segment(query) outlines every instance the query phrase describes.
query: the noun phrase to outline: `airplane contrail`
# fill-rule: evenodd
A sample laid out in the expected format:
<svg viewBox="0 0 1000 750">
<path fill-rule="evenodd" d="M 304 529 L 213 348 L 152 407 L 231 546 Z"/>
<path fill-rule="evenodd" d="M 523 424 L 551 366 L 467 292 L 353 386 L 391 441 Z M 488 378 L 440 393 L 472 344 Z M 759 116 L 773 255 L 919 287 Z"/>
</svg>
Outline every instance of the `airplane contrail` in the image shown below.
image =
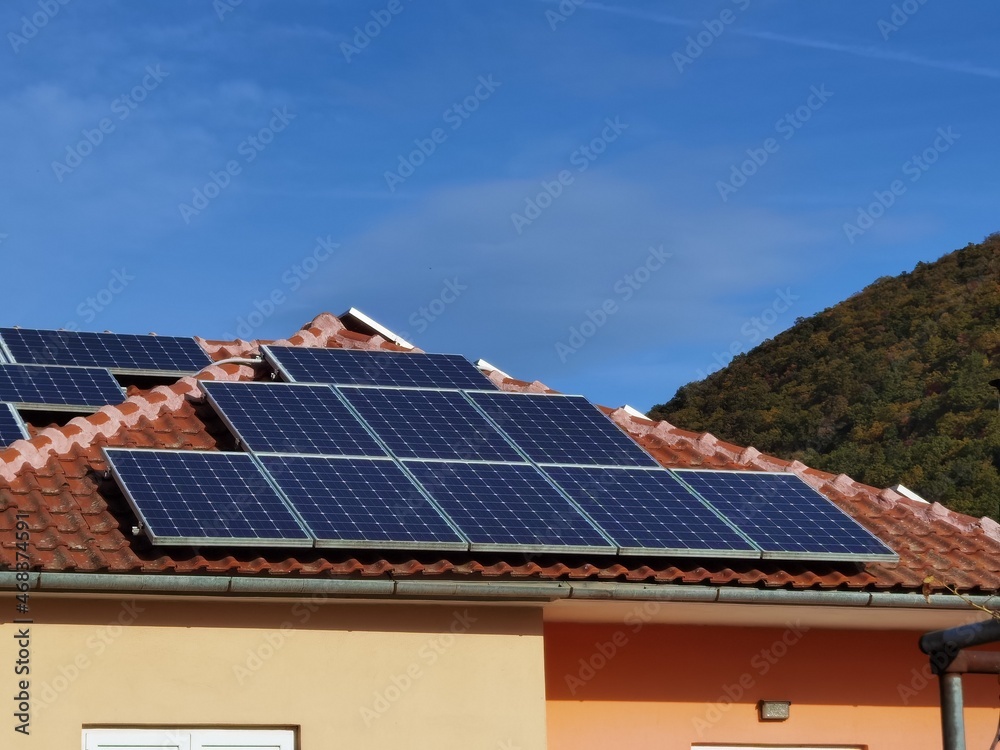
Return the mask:
<svg viewBox="0 0 1000 750">
<path fill-rule="evenodd" d="M 740 36 L 789 45 L 842 53 L 858 57 L 915 65 L 958 73 L 1000 79 L 1000 70 L 981 66 L 966 62 L 937 60 L 881 47 L 854 45 L 764 31 L 728 27 L 729 33 Z M 578 8 L 613 14 L 659 24 L 683 28 L 702 28 L 701 22 L 588 0 Z M 556 0 L 538 0 L 547 4 L 554 4 Z"/>
</svg>

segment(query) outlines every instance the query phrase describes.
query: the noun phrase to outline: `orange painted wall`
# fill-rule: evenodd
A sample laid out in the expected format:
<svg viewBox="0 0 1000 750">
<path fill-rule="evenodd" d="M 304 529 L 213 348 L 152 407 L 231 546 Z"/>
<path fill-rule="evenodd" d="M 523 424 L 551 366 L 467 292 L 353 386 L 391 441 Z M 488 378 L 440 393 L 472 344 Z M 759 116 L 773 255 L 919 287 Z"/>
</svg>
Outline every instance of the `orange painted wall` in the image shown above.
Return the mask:
<svg viewBox="0 0 1000 750">
<path fill-rule="evenodd" d="M 894 631 L 844 631 L 808 629 L 700 627 L 645 624 L 637 616 L 617 625 L 550 623 L 545 627 L 547 714 L 549 750 L 605 750 L 609 748 L 687 750 L 693 743 L 802 745 L 831 744 L 864 746 L 872 750 L 938 750 L 941 746 L 937 679 L 924 679 L 927 660 L 917 647 L 918 633 Z M 966 676 L 965 685 L 967 734 L 970 747 L 988 747 L 996 729 L 1000 704 L 997 678 L 990 676 Z M 759 723 L 755 704 L 761 699 L 792 701 L 790 720 L 778 723 Z"/>
</svg>

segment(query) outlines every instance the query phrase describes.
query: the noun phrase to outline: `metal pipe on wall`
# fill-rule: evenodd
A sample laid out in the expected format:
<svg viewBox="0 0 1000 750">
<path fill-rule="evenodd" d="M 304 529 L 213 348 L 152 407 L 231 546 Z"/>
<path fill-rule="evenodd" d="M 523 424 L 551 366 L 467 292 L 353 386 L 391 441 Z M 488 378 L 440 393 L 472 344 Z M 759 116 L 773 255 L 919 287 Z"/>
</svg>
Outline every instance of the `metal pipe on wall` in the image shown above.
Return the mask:
<svg viewBox="0 0 1000 750">
<path fill-rule="evenodd" d="M 963 707 L 962 678 L 961 674 L 955 673 L 947 673 L 939 676 L 942 717 L 942 727 L 944 750 L 966 750 Z"/>
</svg>

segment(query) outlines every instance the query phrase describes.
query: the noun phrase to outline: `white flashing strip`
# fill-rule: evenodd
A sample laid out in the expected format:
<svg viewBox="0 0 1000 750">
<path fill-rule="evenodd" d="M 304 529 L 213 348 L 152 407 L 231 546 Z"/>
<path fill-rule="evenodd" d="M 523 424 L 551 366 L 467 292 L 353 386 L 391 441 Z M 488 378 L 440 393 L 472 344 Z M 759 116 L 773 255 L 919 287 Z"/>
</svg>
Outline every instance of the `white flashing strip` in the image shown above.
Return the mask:
<svg viewBox="0 0 1000 750">
<path fill-rule="evenodd" d="M 931 503 L 916 493 L 901 484 L 897 484 L 891 488 L 893 490 L 907 498 L 920 503 L 931 504 Z"/>
<path fill-rule="evenodd" d="M 477 359 L 474 364 L 478 369 L 497 373 L 503 377 L 508 378 L 512 377 L 506 372 L 500 369 L 483 359 Z"/>
<path fill-rule="evenodd" d="M 342 318 L 349 317 L 354 319 L 373 330 L 384 338 L 400 346 L 411 349 L 415 348 L 414 345 L 354 307 L 352 307 L 338 317 Z"/>
<path fill-rule="evenodd" d="M 648 416 L 631 406 L 626 404 L 621 407 L 624 411 L 632 416 L 644 419 L 649 420 Z"/>
</svg>

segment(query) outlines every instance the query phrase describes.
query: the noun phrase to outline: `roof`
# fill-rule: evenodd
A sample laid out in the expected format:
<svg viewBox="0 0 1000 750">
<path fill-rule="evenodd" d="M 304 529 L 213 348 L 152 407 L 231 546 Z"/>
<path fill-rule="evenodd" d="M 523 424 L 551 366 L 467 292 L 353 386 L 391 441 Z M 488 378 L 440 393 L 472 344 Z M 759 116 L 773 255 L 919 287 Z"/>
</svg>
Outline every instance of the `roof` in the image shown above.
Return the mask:
<svg viewBox="0 0 1000 750">
<path fill-rule="evenodd" d="M 16 554 L 14 538 L 15 514 L 25 513 L 31 531 L 32 567 L 43 571 L 121 574 L 185 574 L 361 578 L 560 579 L 802 589 L 913 592 L 941 590 L 945 584 L 968 593 L 1000 592 L 1000 525 L 988 518 L 977 519 L 950 511 L 939 504 L 918 503 L 894 491 L 865 486 L 844 475 L 832 475 L 721 441 L 712 435 L 689 432 L 669 424 L 634 416 L 634 410 L 604 409 L 614 421 L 665 466 L 794 472 L 883 540 L 899 554 L 899 563 L 831 563 L 689 558 L 602 558 L 577 555 L 490 555 L 479 553 L 386 553 L 332 550 L 265 550 L 151 547 L 143 538 L 133 538 L 131 515 L 112 484 L 102 478 L 106 467 L 100 448 L 109 447 L 224 450 L 227 433 L 202 396 L 197 380 L 252 380 L 262 374 L 246 364 L 226 363 L 209 366 L 196 376 L 145 391 L 130 387 L 126 402 L 68 422 L 65 426 L 40 429 L 32 439 L 18 441 L 0 453 L 0 567 L 13 570 Z M 379 336 L 352 332 L 334 315 L 322 314 L 289 339 L 278 341 L 198 341 L 215 361 L 255 356 L 262 344 L 404 350 Z M 503 391 L 550 392 L 542 383 L 517 381 L 496 370 L 487 374 Z"/>
</svg>

